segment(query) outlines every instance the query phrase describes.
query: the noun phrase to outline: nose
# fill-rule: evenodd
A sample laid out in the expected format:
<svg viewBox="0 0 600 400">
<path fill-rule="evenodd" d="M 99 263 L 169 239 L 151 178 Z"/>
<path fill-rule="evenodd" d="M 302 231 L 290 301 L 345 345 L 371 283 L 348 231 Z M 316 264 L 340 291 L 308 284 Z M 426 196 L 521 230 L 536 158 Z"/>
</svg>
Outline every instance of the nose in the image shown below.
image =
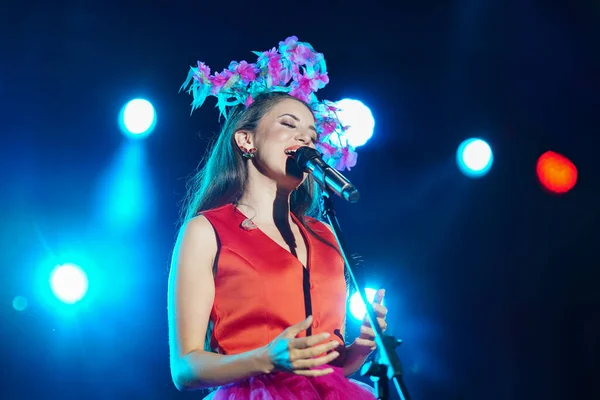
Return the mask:
<svg viewBox="0 0 600 400">
<path fill-rule="evenodd" d="M 296 140 L 301 143 L 306 145 L 310 145 L 311 143 L 311 137 L 309 133 L 305 132 L 299 132 L 296 136 Z"/>
</svg>

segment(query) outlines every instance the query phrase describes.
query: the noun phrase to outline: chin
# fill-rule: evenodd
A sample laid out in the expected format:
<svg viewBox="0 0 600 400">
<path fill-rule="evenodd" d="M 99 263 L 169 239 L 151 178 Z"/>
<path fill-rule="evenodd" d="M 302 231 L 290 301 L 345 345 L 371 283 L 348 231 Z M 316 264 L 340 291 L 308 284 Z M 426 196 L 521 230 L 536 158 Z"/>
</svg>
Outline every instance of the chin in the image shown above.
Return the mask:
<svg viewBox="0 0 600 400">
<path fill-rule="evenodd" d="M 290 192 L 298 188 L 308 176 L 308 174 L 300 170 L 297 165 L 292 159 L 288 158 L 280 170 L 272 169 L 270 173 L 266 173 L 266 175 L 276 182 L 279 188 Z"/>
</svg>

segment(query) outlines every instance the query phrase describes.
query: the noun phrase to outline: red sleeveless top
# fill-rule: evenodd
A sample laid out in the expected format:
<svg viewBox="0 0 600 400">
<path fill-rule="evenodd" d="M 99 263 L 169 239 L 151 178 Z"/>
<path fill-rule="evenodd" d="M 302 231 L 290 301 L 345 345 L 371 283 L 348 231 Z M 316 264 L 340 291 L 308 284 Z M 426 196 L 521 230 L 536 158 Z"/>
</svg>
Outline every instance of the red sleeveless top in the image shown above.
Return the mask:
<svg viewBox="0 0 600 400">
<path fill-rule="evenodd" d="M 319 240 L 302 226 L 296 217 L 292 215 L 302 234 L 307 246 L 307 264 L 306 269 L 297 258 L 270 238 L 259 229 L 246 230 L 240 226 L 246 218 L 234 205 L 230 204 L 202 213 L 212 225 L 216 233 L 218 244 L 215 281 L 215 296 L 210 318 L 213 327 L 210 339 L 211 348 L 221 354 L 237 354 L 267 345 L 286 328 L 304 320 L 310 312 L 313 316 L 313 323 L 308 334 L 330 332 L 331 338 L 339 341 L 343 350 L 344 341 L 339 332 L 345 319 L 346 305 L 346 285 L 344 275 L 344 261 L 338 252 Z M 327 226 L 315 219 L 306 217 L 306 224 L 321 237 L 337 247 L 337 243 L 334 236 Z M 340 362 L 343 355 L 342 351 L 336 362 Z M 306 336 L 305 331 L 298 336 Z"/>
</svg>

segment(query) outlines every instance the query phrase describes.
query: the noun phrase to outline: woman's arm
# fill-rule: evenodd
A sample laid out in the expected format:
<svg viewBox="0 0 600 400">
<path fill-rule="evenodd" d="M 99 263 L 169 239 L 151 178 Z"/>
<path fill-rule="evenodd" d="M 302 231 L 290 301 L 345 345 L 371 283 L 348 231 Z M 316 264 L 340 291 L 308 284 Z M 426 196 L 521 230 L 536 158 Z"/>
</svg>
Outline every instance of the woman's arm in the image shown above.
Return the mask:
<svg viewBox="0 0 600 400">
<path fill-rule="evenodd" d="M 357 346 L 353 343 L 346 346 L 344 354 L 343 368 L 344 376 L 348 377 L 359 371 L 362 366 L 372 351 L 365 352 L 365 348 L 362 346 Z M 346 315 L 344 315 L 344 321 L 340 330 L 341 338 L 345 338 Z"/>
<path fill-rule="evenodd" d="M 204 342 L 215 292 L 214 279 L 212 272 L 218 245 L 213 227 L 205 217 L 199 216 L 189 221 L 181 230 L 174 251 L 169 279 L 168 294 L 168 312 L 170 355 L 170 365 L 173 383 L 180 390 L 190 390 L 223 385 L 263 373 L 268 373 L 271 368 L 266 349 L 262 348 L 237 355 L 220 355 L 204 351 Z"/>
<path fill-rule="evenodd" d="M 343 368 L 344 376 L 348 377 L 359 371 L 362 366 L 372 351 L 365 352 L 364 347 L 360 346 L 356 346 L 354 343 L 346 347 L 346 349 Z"/>
<path fill-rule="evenodd" d="M 360 334 L 351 345 L 346 348 L 346 356 L 344 366 L 344 372 L 345 376 L 349 376 L 358 371 L 362 366 L 368 357 L 376 348 L 375 337 L 375 333 L 371 325 L 369 318 L 365 318 L 360 328 Z M 379 289 L 376 293 L 372 306 L 377 319 L 376 322 L 383 333 L 387 327 L 386 317 L 387 313 L 387 308 L 382 304 L 385 293 L 385 289 Z"/>
<path fill-rule="evenodd" d="M 223 355 L 207 352 L 203 350 L 196 350 L 192 351 L 180 358 L 177 368 L 178 372 L 177 375 L 173 375 L 173 381 L 178 390 L 183 391 L 214 387 L 224 385 L 264 373 L 268 373 L 267 367 L 263 365 L 264 354 L 263 349 L 255 350 L 235 355 Z"/>
</svg>

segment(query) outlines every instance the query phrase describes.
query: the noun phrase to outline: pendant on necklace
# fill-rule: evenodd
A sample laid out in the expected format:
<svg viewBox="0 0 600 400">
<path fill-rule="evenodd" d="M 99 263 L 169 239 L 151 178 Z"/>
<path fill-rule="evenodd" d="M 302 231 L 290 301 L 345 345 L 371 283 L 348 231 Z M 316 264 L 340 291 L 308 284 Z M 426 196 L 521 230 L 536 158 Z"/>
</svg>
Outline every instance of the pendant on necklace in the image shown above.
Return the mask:
<svg viewBox="0 0 600 400">
<path fill-rule="evenodd" d="M 241 223 L 242 230 L 243 229 L 249 231 L 254 230 L 258 228 L 257 226 L 251 219 L 247 218 Z"/>
</svg>

